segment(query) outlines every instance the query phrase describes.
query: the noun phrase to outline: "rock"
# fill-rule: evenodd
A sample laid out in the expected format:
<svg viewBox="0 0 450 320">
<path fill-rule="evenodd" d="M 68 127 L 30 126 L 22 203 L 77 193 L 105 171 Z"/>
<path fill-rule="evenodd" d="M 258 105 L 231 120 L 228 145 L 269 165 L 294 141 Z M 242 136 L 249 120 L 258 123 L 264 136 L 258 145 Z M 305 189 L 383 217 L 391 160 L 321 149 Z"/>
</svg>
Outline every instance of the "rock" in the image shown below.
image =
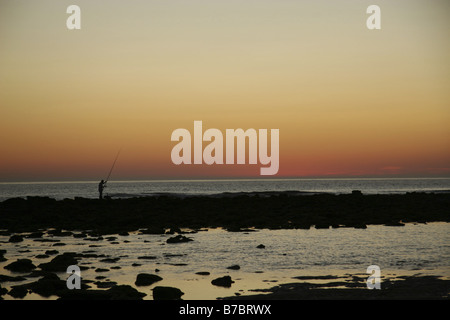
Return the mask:
<svg viewBox="0 0 450 320">
<path fill-rule="evenodd" d="M 138 258 L 138 259 L 145 260 L 153 260 L 157 258 L 156 256 L 141 256 L 139 257 Z"/>
<path fill-rule="evenodd" d="M 44 259 L 49 257 L 49 255 L 43 254 L 38 254 L 40 255 L 36 255 L 35 258 L 40 259 Z"/>
<path fill-rule="evenodd" d="M 9 291 L 5 288 L 2 288 L 1 284 L 0 286 L 0 301 L 2 299 L 1 296 L 7 293 Z"/>
<path fill-rule="evenodd" d="M 27 279 L 21 276 L 18 276 L 14 277 L 6 275 L 1 275 L 0 273 L 0 283 L 3 282 L 17 282 L 26 280 Z"/>
<path fill-rule="evenodd" d="M 26 238 L 31 238 L 33 239 L 38 238 L 42 238 L 42 237 L 44 233 L 43 232 L 39 232 L 39 231 L 37 232 L 33 232 L 26 236 Z"/>
<path fill-rule="evenodd" d="M 9 292 L 8 291 L 8 295 L 12 296 L 14 298 L 19 298 L 21 299 L 25 297 L 28 293 L 28 291 L 26 287 L 22 286 L 13 286 Z"/>
<path fill-rule="evenodd" d="M 197 275 L 210 275 L 210 272 L 196 272 Z"/>
<path fill-rule="evenodd" d="M 59 251 L 55 250 L 49 250 L 45 251 L 45 254 L 48 255 L 54 255 L 59 253 Z"/>
<path fill-rule="evenodd" d="M 67 244 L 63 243 L 55 243 L 51 246 L 55 247 L 58 246 L 64 246 Z"/>
<path fill-rule="evenodd" d="M 44 297 L 49 297 L 53 295 L 58 295 L 62 292 L 68 290 L 67 286 L 66 281 L 60 279 L 57 275 L 52 273 L 48 273 L 42 278 L 35 282 L 28 284 L 22 285 L 33 292 L 38 294 Z"/>
<path fill-rule="evenodd" d="M 172 287 L 168 287 L 158 286 L 153 289 L 153 299 L 156 300 L 180 300 L 182 295 L 184 295 L 184 294 L 180 289 Z"/>
<path fill-rule="evenodd" d="M 265 247 L 265 245 L 261 244 L 260 244 L 255 248 L 264 249 Z"/>
<path fill-rule="evenodd" d="M 108 269 L 102 268 L 98 268 L 94 270 L 96 271 L 95 272 L 99 273 L 102 272 L 107 272 L 110 270 Z"/>
<path fill-rule="evenodd" d="M 227 269 L 234 270 L 239 270 L 240 268 L 240 266 L 238 265 L 234 265 L 227 267 Z"/>
<path fill-rule="evenodd" d="M 133 263 L 132 266 L 135 267 L 141 266 L 141 264 L 137 263 Z"/>
<path fill-rule="evenodd" d="M 162 280 L 163 279 L 159 276 L 151 274 L 141 273 L 142 274 L 138 274 L 136 279 L 135 284 L 137 286 L 148 286 L 153 284 L 154 283 Z"/>
<path fill-rule="evenodd" d="M 165 232 L 166 231 L 162 228 L 154 227 L 149 227 L 149 228 L 141 230 L 140 231 L 141 234 L 164 234 Z"/>
<path fill-rule="evenodd" d="M 36 267 L 32 262 L 30 259 L 19 259 L 16 261 L 11 263 L 4 267 L 4 268 L 13 272 L 29 272 L 36 268 Z"/>
<path fill-rule="evenodd" d="M 111 288 L 116 285 L 117 285 L 117 282 L 111 281 L 106 281 L 104 282 L 98 281 L 93 283 L 99 288 L 103 288 L 103 289 L 107 288 Z"/>
<path fill-rule="evenodd" d="M 181 243 L 186 242 L 193 241 L 193 239 L 186 237 L 182 235 L 177 235 L 177 236 L 167 239 L 166 243 Z"/>
<path fill-rule="evenodd" d="M 72 236 L 75 238 L 85 238 L 88 236 L 84 233 L 74 233 Z"/>
<path fill-rule="evenodd" d="M 8 242 L 15 243 L 21 242 L 23 241 L 23 237 L 20 235 L 14 235 L 10 237 L 8 241 Z"/>
<path fill-rule="evenodd" d="M 216 286 L 227 287 L 231 287 L 231 284 L 234 283 L 231 278 L 230 276 L 225 276 L 223 277 L 217 278 L 211 281 L 212 284 Z"/>
<path fill-rule="evenodd" d="M 40 264 L 39 266 L 42 270 L 50 272 L 66 272 L 69 265 L 77 265 L 78 261 L 77 262 L 76 255 L 78 254 L 71 252 L 67 252 L 53 258 L 50 262 Z"/>
<path fill-rule="evenodd" d="M 182 233 L 180 229 L 178 227 L 174 227 L 172 228 L 168 228 L 170 229 L 166 231 L 165 234 L 173 234 L 177 233 L 180 234 Z"/>
<path fill-rule="evenodd" d="M 107 293 L 111 294 L 111 299 L 114 300 L 141 300 L 146 294 L 138 291 L 134 288 L 128 285 L 119 285 L 111 288 L 107 290 Z"/>
</svg>

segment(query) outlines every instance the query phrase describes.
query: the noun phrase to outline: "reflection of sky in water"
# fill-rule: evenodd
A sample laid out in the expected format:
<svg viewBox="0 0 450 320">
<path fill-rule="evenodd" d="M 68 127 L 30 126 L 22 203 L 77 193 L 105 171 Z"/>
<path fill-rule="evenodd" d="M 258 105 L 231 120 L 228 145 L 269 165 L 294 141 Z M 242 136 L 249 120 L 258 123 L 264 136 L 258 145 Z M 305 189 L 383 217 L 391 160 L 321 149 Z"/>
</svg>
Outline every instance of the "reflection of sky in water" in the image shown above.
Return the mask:
<svg viewBox="0 0 450 320">
<path fill-rule="evenodd" d="M 450 246 L 449 237 L 450 225 L 446 223 L 431 223 L 426 225 L 422 224 L 408 224 L 403 227 L 370 226 L 366 229 L 341 228 L 337 229 L 283 230 L 263 230 L 247 233 L 234 233 L 218 229 L 188 234 L 195 241 L 178 244 L 166 244 L 165 240 L 171 235 L 141 235 L 117 236 L 117 244 L 112 244 L 106 240 L 100 241 L 87 241 L 70 237 L 54 237 L 67 245 L 52 247 L 52 243 L 43 243 L 28 239 L 18 244 L 8 243 L 8 237 L 1 235 L 2 248 L 7 250 L 5 257 L 9 260 L 0 264 L 0 274 L 16 275 L 2 268 L 18 258 L 31 258 L 35 265 L 49 261 L 53 256 L 47 259 L 35 259 L 36 254 L 43 254 L 46 250 L 55 249 L 62 253 L 92 251 L 112 257 L 121 257 L 117 263 L 100 262 L 101 258 L 82 258 L 78 264 L 93 268 L 82 272 L 82 279 L 95 280 L 95 276 L 106 276 L 109 280 L 134 286 L 134 282 L 138 273 L 151 273 L 160 275 L 164 280 L 147 287 L 136 287 L 140 291 L 148 294 L 147 299 L 151 299 L 151 289 L 157 285 L 178 287 L 185 293 L 182 299 L 214 299 L 218 297 L 230 296 L 238 292 L 242 294 L 250 294 L 248 290 L 269 288 L 279 283 L 297 282 L 292 277 L 299 276 L 353 274 L 365 274 L 368 265 L 375 264 L 381 266 L 382 276 L 390 274 L 405 275 L 420 273 L 436 274 L 450 277 Z M 231 288 L 222 288 L 211 285 L 211 280 L 229 274 L 235 282 Z M 111 268 L 109 272 L 95 273 L 95 268 L 109 268 L 120 265 L 119 271 Z M 141 260 L 139 256 L 157 256 L 156 260 Z M 240 270 L 229 270 L 225 268 L 238 263 Z M 207 271 L 212 273 L 208 276 L 195 275 L 200 271 Z M 19 284 L 4 282 L 3 287 Z M 260 244 L 265 244 L 265 249 L 255 248 Z M 60 277 L 66 280 L 67 274 L 61 273 Z M 143 264 L 137 267 L 131 267 L 133 263 Z M 36 281 L 36 278 L 30 278 L 29 282 Z M 167 257 L 168 254 L 181 256 Z M 101 247 L 88 247 L 95 244 Z M 40 298 L 33 295 L 27 298 Z M 90 284 L 95 290 L 96 284 Z M 11 297 L 5 294 L 6 300 Z"/>
<path fill-rule="evenodd" d="M 364 193 L 401 193 L 417 191 L 450 191 L 450 178 L 445 179 L 280 179 L 234 180 L 153 181 L 109 182 L 104 193 L 114 197 L 145 196 L 157 193 L 214 194 L 226 192 L 248 192 L 281 191 L 327 192 L 336 193 L 349 193 L 353 190 L 360 190 Z M 21 197 L 29 195 L 40 196 L 48 196 L 59 199 L 79 197 L 98 198 L 97 182 L 71 182 L 67 183 L 0 183 L 0 201 L 13 197 Z"/>
</svg>

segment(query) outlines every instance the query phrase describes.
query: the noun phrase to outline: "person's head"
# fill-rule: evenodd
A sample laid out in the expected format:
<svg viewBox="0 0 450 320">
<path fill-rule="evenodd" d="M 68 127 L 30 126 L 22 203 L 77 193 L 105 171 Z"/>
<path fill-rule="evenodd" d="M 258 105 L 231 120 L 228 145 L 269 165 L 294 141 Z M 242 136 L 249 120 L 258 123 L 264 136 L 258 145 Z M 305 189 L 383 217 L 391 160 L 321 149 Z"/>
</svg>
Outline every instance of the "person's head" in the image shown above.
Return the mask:
<svg viewBox="0 0 450 320">
<path fill-rule="evenodd" d="M 101 180 L 101 183 L 104 183 L 104 180 Z"/>
</svg>

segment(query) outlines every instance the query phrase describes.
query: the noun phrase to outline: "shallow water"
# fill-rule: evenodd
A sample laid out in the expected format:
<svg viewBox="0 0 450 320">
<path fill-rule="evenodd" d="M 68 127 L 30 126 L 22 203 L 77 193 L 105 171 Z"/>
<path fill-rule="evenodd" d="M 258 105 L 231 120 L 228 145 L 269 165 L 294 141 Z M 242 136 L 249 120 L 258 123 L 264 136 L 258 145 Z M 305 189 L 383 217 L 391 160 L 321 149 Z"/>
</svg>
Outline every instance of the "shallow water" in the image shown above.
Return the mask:
<svg viewBox="0 0 450 320">
<path fill-rule="evenodd" d="M 7 250 L 5 257 L 9 260 L 0 264 L 0 274 L 13 275 L 21 275 L 7 271 L 3 267 L 19 258 L 31 258 L 35 265 L 50 261 L 54 256 L 44 259 L 34 258 L 38 254 L 43 254 L 46 250 L 55 249 L 60 253 L 93 251 L 94 253 L 107 255 L 113 258 L 120 257 L 119 261 L 115 263 L 100 262 L 100 258 L 82 258 L 78 264 L 92 268 L 81 273 L 82 279 L 94 280 L 100 275 L 119 284 L 129 284 L 148 295 L 144 299 L 152 299 L 152 288 L 156 286 L 173 286 L 181 289 L 185 293 L 182 299 L 213 299 L 238 294 L 251 294 L 252 289 L 270 288 L 277 284 L 301 281 L 291 278 L 297 276 L 358 274 L 364 275 L 369 265 L 379 265 L 383 276 L 396 275 L 427 274 L 438 275 L 450 278 L 450 223 L 431 223 L 429 224 L 407 224 L 403 227 L 369 226 L 365 229 L 342 228 L 330 229 L 290 230 L 270 230 L 264 229 L 253 232 L 228 232 L 219 228 L 185 235 L 195 240 L 187 243 L 167 244 L 166 240 L 172 235 L 153 235 L 131 234 L 127 236 L 116 236 L 118 244 L 112 244 L 108 240 L 89 241 L 72 237 L 52 237 L 67 245 L 54 247 L 52 243 L 39 242 L 27 239 L 20 243 L 8 243 L 8 236 L 0 236 L 1 248 Z M 156 273 L 164 279 L 148 287 L 137 287 L 133 284 L 138 273 Z M 230 288 L 213 287 L 211 280 L 228 274 L 235 281 Z M 141 260 L 139 256 L 156 256 L 156 260 Z M 95 272 L 95 268 L 108 268 L 109 272 L 99 273 Z M 236 264 L 240 266 L 240 270 L 228 270 L 227 267 Z M 1 286 L 8 288 L 19 283 L 5 282 Z M 211 274 L 207 276 L 195 275 L 200 271 L 207 271 Z M 41 297 L 29 294 L 25 299 L 36 299 Z M 68 275 L 61 272 L 60 279 L 66 279 Z M 265 244 L 265 249 L 255 248 L 260 244 Z M 35 277 L 21 283 L 37 281 Z M 121 266 L 119 270 L 109 269 L 115 266 Z M 130 266 L 134 263 L 141 263 L 138 267 Z M 4 299 L 12 298 L 5 294 Z M 96 284 L 90 284 L 95 290 Z M 51 238 L 47 234 L 43 238 Z"/>
</svg>

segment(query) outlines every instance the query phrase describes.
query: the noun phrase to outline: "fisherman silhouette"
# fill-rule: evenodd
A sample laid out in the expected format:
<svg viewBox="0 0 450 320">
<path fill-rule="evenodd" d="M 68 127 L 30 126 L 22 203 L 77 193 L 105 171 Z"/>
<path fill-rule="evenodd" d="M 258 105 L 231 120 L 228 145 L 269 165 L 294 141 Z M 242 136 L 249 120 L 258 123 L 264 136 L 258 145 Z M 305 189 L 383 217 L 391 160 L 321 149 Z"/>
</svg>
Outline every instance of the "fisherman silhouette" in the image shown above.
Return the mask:
<svg viewBox="0 0 450 320">
<path fill-rule="evenodd" d="M 107 181 L 101 180 L 98 186 L 99 195 L 99 199 L 103 199 L 103 191 L 106 186 L 106 182 Z"/>
</svg>

